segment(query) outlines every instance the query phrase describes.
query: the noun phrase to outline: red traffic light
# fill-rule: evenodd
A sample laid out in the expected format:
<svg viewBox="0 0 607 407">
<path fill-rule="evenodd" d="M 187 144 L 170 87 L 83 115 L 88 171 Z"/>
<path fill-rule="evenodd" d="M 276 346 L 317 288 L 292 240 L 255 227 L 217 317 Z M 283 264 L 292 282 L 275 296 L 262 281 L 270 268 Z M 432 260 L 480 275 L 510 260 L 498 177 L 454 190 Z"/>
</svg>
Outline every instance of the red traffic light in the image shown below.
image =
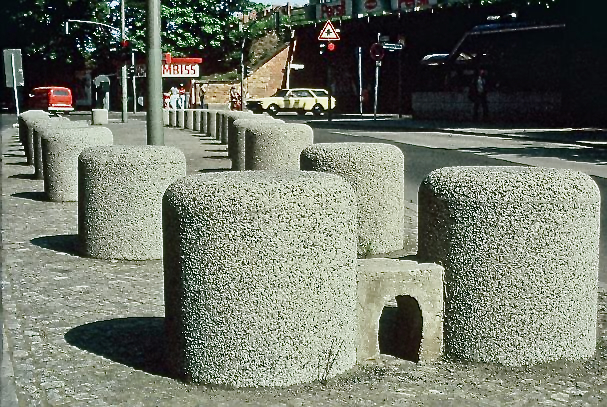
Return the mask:
<svg viewBox="0 0 607 407">
<path fill-rule="evenodd" d="M 334 43 L 328 43 L 327 48 L 330 51 L 334 51 L 335 49 L 336 48 Z"/>
<path fill-rule="evenodd" d="M 129 41 L 127 40 L 122 40 L 121 42 L 121 46 L 124 48 L 128 47 L 129 45 Z"/>
</svg>

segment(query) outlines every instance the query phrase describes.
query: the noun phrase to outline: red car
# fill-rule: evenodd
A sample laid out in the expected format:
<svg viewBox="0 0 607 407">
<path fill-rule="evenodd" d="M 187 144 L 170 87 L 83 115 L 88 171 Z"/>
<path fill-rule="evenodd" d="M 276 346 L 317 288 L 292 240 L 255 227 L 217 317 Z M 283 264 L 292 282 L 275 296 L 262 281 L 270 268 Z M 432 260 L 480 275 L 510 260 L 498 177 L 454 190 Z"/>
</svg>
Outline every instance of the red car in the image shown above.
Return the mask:
<svg viewBox="0 0 607 407">
<path fill-rule="evenodd" d="M 70 88 L 55 86 L 49 86 L 43 87 L 34 88 L 29 96 L 29 104 L 28 102 L 29 109 L 36 110 L 42 110 L 50 112 L 68 112 L 74 110 L 72 104 L 72 94 Z"/>
</svg>

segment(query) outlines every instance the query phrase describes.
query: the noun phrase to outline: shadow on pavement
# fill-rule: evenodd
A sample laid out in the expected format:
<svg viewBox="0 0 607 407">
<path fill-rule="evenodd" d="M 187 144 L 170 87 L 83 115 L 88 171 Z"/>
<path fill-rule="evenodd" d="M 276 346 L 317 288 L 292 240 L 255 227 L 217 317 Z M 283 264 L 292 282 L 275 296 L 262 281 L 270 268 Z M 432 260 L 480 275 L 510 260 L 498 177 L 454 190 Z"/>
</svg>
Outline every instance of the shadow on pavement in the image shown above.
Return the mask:
<svg viewBox="0 0 607 407">
<path fill-rule="evenodd" d="M 118 363 L 155 375 L 170 377 L 169 372 L 165 365 L 164 358 L 165 347 L 164 318 L 154 317 L 132 317 L 128 318 L 113 319 L 95 322 L 75 327 L 67 332 L 64 337 L 69 344 L 81 349 L 98 355 Z"/>
<path fill-rule="evenodd" d="M 32 244 L 42 248 L 65 253 L 76 256 L 80 256 L 78 249 L 78 235 L 74 234 L 69 234 L 67 235 L 62 235 L 46 236 L 35 238 L 30 241 Z"/>
<path fill-rule="evenodd" d="M 10 196 L 20 198 L 29 199 L 37 201 L 44 201 L 44 202 L 48 201 L 47 196 L 45 192 L 18 192 L 20 193 L 15 193 Z M 11 176 L 17 178 L 30 179 L 34 179 L 34 174 L 19 174 L 19 176 Z"/>
</svg>

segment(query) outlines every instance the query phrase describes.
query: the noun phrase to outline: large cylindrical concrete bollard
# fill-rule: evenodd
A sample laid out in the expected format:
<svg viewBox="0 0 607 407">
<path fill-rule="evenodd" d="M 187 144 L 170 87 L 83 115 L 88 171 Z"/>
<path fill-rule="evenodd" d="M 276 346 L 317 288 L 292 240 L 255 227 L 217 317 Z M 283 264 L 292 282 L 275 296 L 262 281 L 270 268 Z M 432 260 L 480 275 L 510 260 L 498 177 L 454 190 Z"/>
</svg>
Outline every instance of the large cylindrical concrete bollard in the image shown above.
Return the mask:
<svg viewBox="0 0 607 407">
<path fill-rule="evenodd" d="M 306 148 L 301 155 L 301 169 L 328 172 L 342 176 L 353 186 L 358 198 L 358 217 L 359 221 L 358 242 L 358 255 L 386 253 L 403 249 L 405 228 L 404 221 L 404 158 L 402 151 L 397 147 L 390 144 L 374 143 L 319 143 Z"/>
<path fill-rule="evenodd" d="M 187 381 L 235 386 L 282 386 L 330 378 L 353 367 L 356 355 L 356 208 L 354 192 L 346 181 L 334 175 L 309 172 L 276 172 L 256 171 L 206 174 L 187 177 L 176 182 L 168 188 L 163 201 L 165 296 L 165 320 L 170 366 L 175 375 Z"/>
<path fill-rule="evenodd" d="M 91 124 L 94 125 L 107 125 L 109 122 L 109 114 L 107 109 L 92 109 L 91 114 Z"/>
<path fill-rule="evenodd" d="M 303 124 L 261 123 L 257 125 L 251 125 L 247 128 L 245 136 L 245 170 L 300 170 L 300 153 L 307 147 L 313 144 L 313 130 L 310 126 Z"/>
<path fill-rule="evenodd" d="M 232 160 L 232 170 L 241 171 L 245 171 L 245 145 L 246 129 L 251 125 L 256 125 L 263 122 L 268 123 L 274 123 L 272 122 L 282 123 L 285 121 L 274 119 L 270 116 L 260 115 L 250 115 L 250 117 L 239 118 L 232 123 L 235 133 L 233 137 L 229 137 L 228 144 L 228 155 Z"/>
<path fill-rule="evenodd" d="M 34 170 L 35 168 L 34 178 L 42 180 L 44 177 L 43 156 L 42 151 L 41 134 L 47 129 L 74 128 L 78 128 L 89 127 L 88 123 L 84 121 L 70 121 L 68 118 L 55 118 L 43 119 L 33 122 L 34 160 Z"/>
<path fill-rule="evenodd" d="M 230 111 L 223 114 L 222 128 L 221 139 L 221 143 L 230 146 L 230 137 L 235 137 L 236 130 L 233 125 L 234 121 L 243 118 L 249 118 L 253 117 L 251 112 L 245 111 Z M 228 149 L 229 152 L 229 146 Z"/>
<path fill-rule="evenodd" d="M 19 139 L 23 146 L 28 166 L 29 165 L 34 165 L 34 142 L 33 129 L 32 125 L 35 120 L 45 120 L 49 118 L 49 114 L 47 112 L 40 110 L 28 110 L 28 111 L 21 113 L 18 118 L 19 130 Z"/>
<path fill-rule="evenodd" d="M 84 256 L 105 259 L 141 260 L 162 259 L 162 226 L 161 217 L 162 197 L 167 187 L 176 180 L 185 176 L 186 164 L 184 154 L 174 147 L 158 146 L 113 146 L 88 148 L 81 153 L 79 159 L 79 230 L 80 248 Z"/>
<path fill-rule="evenodd" d="M 41 133 L 44 172 L 44 189 L 49 200 L 57 202 L 78 201 L 78 156 L 87 147 L 106 145 L 113 145 L 113 134 L 107 127 L 91 126 L 87 128 L 77 128 L 47 129 Z"/>
<path fill-rule="evenodd" d="M 191 130 L 195 129 L 194 128 L 194 114 L 195 110 L 191 109 L 186 109 L 185 112 L 185 128 Z"/>
<path fill-rule="evenodd" d="M 185 110 L 181 109 L 179 109 L 176 111 L 177 117 L 177 127 L 181 129 L 184 129 L 185 127 Z"/>
<path fill-rule="evenodd" d="M 170 109 L 169 112 L 169 126 L 172 127 L 177 127 L 177 110 L 175 109 Z"/>
<path fill-rule="evenodd" d="M 419 261 L 430 260 L 442 264 L 445 270 L 445 352 L 450 358 L 515 366 L 529 365 L 562 359 L 575 360 L 591 357 L 595 351 L 597 319 L 597 293 L 600 204 L 599 189 L 590 177 L 580 172 L 542 168 L 514 167 L 450 167 L 434 171 L 425 178 L 419 189 Z"/>
<path fill-rule="evenodd" d="M 170 124 L 170 116 L 169 109 L 165 109 L 167 108 L 163 109 L 163 125 L 168 127 Z"/>
</svg>

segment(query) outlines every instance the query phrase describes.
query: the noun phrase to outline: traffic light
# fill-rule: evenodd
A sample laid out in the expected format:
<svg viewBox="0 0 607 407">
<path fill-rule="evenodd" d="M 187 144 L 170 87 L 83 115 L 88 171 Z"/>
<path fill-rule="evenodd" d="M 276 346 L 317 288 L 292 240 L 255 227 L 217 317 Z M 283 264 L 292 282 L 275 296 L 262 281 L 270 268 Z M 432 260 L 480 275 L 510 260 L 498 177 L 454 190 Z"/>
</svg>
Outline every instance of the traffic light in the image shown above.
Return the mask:
<svg viewBox="0 0 607 407">
<path fill-rule="evenodd" d="M 322 55 L 326 53 L 327 51 L 329 52 L 333 52 L 336 48 L 335 43 L 331 42 L 326 43 L 324 42 L 320 42 L 319 44 L 320 50 L 320 54 Z"/>
<path fill-rule="evenodd" d="M 117 49 L 118 59 L 123 62 L 130 62 L 131 60 L 132 47 L 130 41 L 126 40 L 122 40 L 120 44 Z"/>
</svg>

